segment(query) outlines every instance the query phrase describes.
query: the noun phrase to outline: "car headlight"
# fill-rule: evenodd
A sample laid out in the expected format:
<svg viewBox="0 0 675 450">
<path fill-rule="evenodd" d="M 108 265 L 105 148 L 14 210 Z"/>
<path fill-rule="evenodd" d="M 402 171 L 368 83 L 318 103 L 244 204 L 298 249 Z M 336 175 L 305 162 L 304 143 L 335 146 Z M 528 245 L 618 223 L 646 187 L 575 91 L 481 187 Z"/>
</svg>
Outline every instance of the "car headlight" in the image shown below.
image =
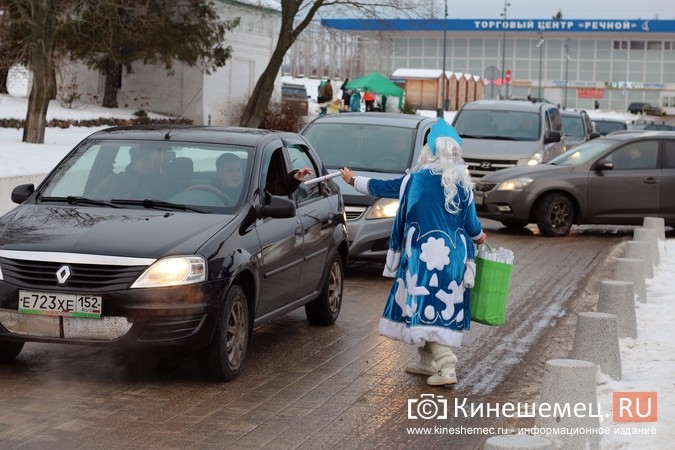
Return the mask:
<svg viewBox="0 0 675 450">
<path fill-rule="evenodd" d="M 499 184 L 496 188 L 496 190 L 510 191 L 517 190 L 521 190 L 531 184 L 535 180 L 532 178 L 518 178 L 514 179 L 508 180 Z"/>
<path fill-rule="evenodd" d="M 537 152 L 531 157 L 527 164 L 530 165 L 534 165 L 539 164 L 543 162 L 543 158 L 541 153 L 539 152 Z"/>
<path fill-rule="evenodd" d="M 185 285 L 201 282 L 206 280 L 206 260 L 200 256 L 185 256 L 181 257 L 170 257 L 159 260 L 154 263 L 134 282 L 131 288 L 163 287 Z"/>
<path fill-rule="evenodd" d="M 398 209 L 399 203 L 399 199 L 383 199 L 385 198 L 377 200 L 372 206 L 365 219 L 376 219 L 391 218 L 395 217 Z"/>
</svg>

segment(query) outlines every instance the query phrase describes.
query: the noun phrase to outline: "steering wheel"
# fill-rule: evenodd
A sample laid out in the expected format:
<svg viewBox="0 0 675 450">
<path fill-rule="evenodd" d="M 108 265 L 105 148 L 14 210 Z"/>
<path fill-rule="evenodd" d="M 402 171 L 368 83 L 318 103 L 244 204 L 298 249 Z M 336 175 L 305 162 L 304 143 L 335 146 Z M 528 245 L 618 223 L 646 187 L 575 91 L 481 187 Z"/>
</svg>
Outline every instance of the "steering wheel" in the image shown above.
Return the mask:
<svg viewBox="0 0 675 450">
<path fill-rule="evenodd" d="M 225 204 L 231 204 L 232 202 L 228 196 L 217 188 L 213 186 L 206 184 L 197 184 L 191 186 L 186 189 L 185 188 L 185 192 L 189 191 L 198 190 L 209 192 L 216 195 L 220 198 L 223 199 Z"/>
<path fill-rule="evenodd" d="M 375 164 L 378 165 L 382 165 L 386 167 L 390 167 L 392 168 L 399 169 L 403 168 L 403 163 L 400 159 L 390 156 L 383 156 L 377 159 L 376 158 Z"/>
</svg>

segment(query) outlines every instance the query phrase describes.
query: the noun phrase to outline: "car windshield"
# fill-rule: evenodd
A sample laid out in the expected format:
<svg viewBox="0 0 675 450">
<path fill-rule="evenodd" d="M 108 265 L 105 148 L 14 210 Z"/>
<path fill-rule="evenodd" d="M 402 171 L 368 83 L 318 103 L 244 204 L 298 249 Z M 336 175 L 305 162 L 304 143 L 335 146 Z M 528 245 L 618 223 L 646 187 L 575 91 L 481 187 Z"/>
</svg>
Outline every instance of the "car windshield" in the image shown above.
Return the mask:
<svg viewBox="0 0 675 450">
<path fill-rule="evenodd" d="M 282 86 L 282 96 L 287 97 L 296 97 L 306 99 L 307 95 L 306 91 L 304 87 Z"/>
<path fill-rule="evenodd" d="M 250 174 L 253 149 L 249 147 L 191 143 L 115 140 L 84 140 L 64 161 L 46 181 L 40 190 L 40 199 L 44 202 L 66 202 L 70 204 L 98 206 L 131 205 L 135 207 L 221 213 L 232 213 L 242 204 Z"/>
<path fill-rule="evenodd" d="M 583 164 L 597 157 L 603 153 L 609 148 L 616 144 L 615 142 L 601 139 L 593 139 L 595 140 L 588 141 L 576 147 L 549 161 L 549 164 L 567 166 L 575 166 Z"/>
<path fill-rule="evenodd" d="M 411 163 L 414 151 L 414 129 L 408 128 L 369 124 L 319 123 L 312 123 L 303 133 L 306 139 L 312 144 L 327 168 L 335 169 L 346 166 L 353 170 L 357 170 L 388 173 L 404 173 Z"/>
<path fill-rule="evenodd" d="M 562 115 L 563 128 L 566 136 L 576 137 L 580 138 L 584 136 L 583 124 L 582 117 L 577 115 L 572 116 Z"/>
<path fill-rule="evenodd" d="M 499 139 L 521 141 L 538 141 L 540 134 L 539 112 L 491 110 L 475 110 L 465 109 L 457 116 L 457 120 L 454 125 L 461 138 L 469 138 Z"/>
</svg>

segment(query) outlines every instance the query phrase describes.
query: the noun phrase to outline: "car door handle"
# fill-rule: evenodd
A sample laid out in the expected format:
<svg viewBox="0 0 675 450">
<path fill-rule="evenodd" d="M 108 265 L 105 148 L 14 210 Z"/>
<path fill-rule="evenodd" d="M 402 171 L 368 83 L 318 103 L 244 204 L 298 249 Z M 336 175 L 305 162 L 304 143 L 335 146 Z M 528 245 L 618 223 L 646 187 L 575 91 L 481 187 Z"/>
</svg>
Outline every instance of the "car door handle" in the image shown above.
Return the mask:
<svg viewBox="0 0 675 450">
<path fill-rule="evenodd" d="M 301 237 L 303 232 L 301 227 L 297 227 L 296 229 L 295 227 L 295 236 L 297 237 Z"/>
<path fill-rule="evenodd" d="M 652 177 L 648 177 L 650 178 L 646 178 L 643 182 L 646 184 L 657 184 L 658 182 L 658 180 Z"/>
</svg>

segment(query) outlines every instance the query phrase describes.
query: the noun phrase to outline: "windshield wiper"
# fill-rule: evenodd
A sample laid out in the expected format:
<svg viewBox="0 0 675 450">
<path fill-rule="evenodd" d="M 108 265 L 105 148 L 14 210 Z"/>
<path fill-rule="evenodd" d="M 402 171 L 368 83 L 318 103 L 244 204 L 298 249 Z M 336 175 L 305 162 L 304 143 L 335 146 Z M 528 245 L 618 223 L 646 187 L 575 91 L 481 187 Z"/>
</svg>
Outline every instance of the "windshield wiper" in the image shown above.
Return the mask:
<svg viewBox="0 0 675 450">
<path fill-rule="evenodd" d="M 211 211 L 200 208 L 192 207 L 184 204 L 180 204 L 158 200 L 150 199 L 137 200 L 131 199 L 112 199 L 111 202 L 117 205 L 138 205 L 150 209 L 162 209 L 160 208 L 187 211 L 191 211 L 201 213 L 211 213 Z"/>
<path fill-rule="evenodd" d="M 93 199 L 79 196 L 69 196 L 65 197 L 40 197 L 40 201 L 54 201 L 65 202 L 71 205 L 75 205 L 77 204 L 82 205 L 103 206 L 115 208 L 120 208 L 120 206 L 104 200 Z"/>
</svg>

